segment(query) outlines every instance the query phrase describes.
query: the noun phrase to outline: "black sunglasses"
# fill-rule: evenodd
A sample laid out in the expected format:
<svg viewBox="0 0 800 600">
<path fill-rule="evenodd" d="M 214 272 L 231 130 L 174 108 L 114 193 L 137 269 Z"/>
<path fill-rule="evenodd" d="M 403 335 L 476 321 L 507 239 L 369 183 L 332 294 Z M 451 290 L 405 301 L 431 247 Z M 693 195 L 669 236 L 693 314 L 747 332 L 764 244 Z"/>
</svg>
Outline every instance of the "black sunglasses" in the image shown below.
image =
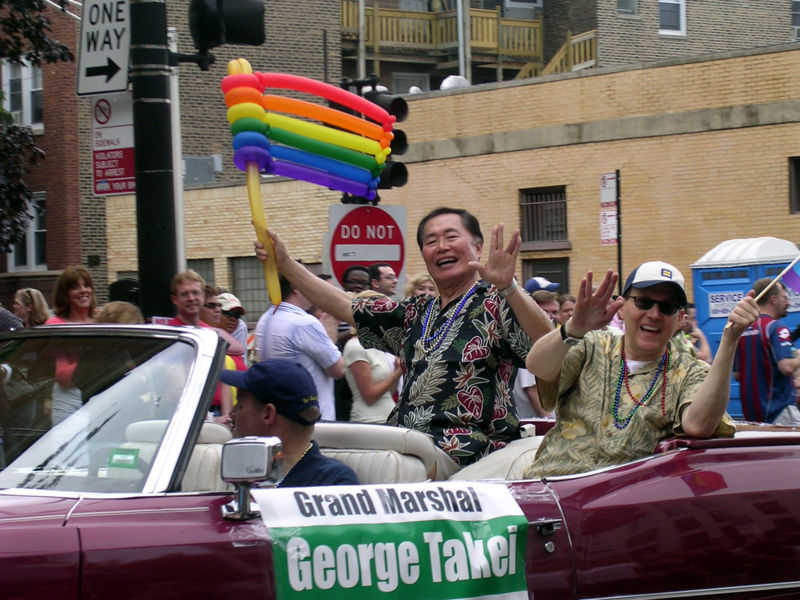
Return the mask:
<svg viewBox="0 0 800 600">
<path fill-rule="evenodd" d="M 665 315 L 672 315 L 679 311 L 682 307 L 681 303 L 677 303 L 670 301 L 657 301 L 651 298 L 642 296 L 630 296 L 638 309 L 645 311 L 650 310 L 654 305 L 658 305 L 659 311 Z"/>
</svg>

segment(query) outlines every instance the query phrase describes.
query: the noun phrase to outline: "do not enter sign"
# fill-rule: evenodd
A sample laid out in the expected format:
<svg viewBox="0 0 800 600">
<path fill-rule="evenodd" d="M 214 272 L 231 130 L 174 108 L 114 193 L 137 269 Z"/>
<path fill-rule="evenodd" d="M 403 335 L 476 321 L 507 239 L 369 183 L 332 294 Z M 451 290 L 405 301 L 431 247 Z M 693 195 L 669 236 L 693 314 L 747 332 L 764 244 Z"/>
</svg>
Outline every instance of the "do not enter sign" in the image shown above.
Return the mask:
<svg viewBox="0 0 800 600">
<path fill-rule="evenodd" d="M 330 260 L 333 277 L 342 285 L 344 270 L 353 265 L 368 266 L 375 263 L 384 262 L 390 265 L 399 275 L 403 269 L 405 255 L 404 228 L 397 216 L 390 213 L 399 210 L 404 217 L 404 207 L 389 207 L 385 209 L 374 206 L 360 206 L 351 209 L 346 206 L 331 207 L 331 217 L 332 229 L 330 247 Z M 336 208 L 346 213 L 337 220 L 335 213 Z"/>
</svg>

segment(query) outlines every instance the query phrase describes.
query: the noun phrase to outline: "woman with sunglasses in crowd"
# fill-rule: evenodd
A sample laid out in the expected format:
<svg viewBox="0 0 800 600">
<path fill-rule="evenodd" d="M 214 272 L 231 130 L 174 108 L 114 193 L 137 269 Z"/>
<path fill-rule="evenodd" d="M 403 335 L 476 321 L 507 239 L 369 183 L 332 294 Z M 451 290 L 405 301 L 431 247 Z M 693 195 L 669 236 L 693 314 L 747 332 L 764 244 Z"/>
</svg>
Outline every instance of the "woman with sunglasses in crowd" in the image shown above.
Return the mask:
<svg viewBox="0 0 800 600">
<path fill-rule="evenodd" d="M 23 323 L 24 327 L 32 327 L 44 324 L 50 316 L 50 309 L 43 295 L 38 289 L 32 288 L 24 288 L 18 290 L 15 294 L 12 309 L 14 313 Z"/>
</svg>

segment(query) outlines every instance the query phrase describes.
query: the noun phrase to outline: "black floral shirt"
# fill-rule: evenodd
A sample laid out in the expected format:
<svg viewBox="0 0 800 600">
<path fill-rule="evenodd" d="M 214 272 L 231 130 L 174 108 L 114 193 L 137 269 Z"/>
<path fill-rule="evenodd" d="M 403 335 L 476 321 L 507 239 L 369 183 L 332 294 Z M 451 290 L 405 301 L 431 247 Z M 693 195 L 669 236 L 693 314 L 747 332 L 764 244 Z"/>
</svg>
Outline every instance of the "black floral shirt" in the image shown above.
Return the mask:
<svg viewBox="0 0 800 600">
<path fill-rule="evenodd" d="M 455 461 L 462 465 L 470 464 L 518 437 L 519 423 L 513 401 L 513 376 L 516 367 L 522 366 L 532 343 L 506 302 L 500 298 L 495 287 L 482 281 L 477 283 L 473 294 L 456 299 L 440 311 L 439 299 L 424 296 L 397 301 L 386 297 L 357 298 L 353 300 L 353 312 L 360 341 L 365 348 L 377 348 L 394 353 L 403 359 L 406 371 L 404 385 L 399 402 L 389 417 L 389 423 L 430 433 L 437 444 Z"/>
</svg>

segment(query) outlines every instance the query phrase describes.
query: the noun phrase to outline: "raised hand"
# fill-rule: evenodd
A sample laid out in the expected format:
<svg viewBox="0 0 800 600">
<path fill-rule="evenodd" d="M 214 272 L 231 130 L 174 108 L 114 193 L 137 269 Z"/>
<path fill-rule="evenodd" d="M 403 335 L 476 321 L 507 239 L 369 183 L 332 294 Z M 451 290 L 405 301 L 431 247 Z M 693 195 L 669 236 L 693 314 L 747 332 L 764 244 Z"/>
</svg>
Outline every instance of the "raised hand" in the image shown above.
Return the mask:
<svg viewBox="0 0 800 600">
<path fill-rule="evenodd" d="M 502 223 L 493 228 L 488 244 L 489 254 L 487 265 L 483 267 L 477 260 L 469 263 L 470 267 L 475 268 L 481 278 L 494 285 L 500 290 L 510 286 L 515 273 L 517 260 L 521 245 L 521 238 L 518 229 L 513 233 L 507 246 L 503 248 L 504 226 Z"/>
<path fill-rule="evenodd" d="M 750 290 L 747 295 L 743 298 L 731 312 L 728 318 L 728 322 L 724 328 L 723 333 L 730 331 L 734 335 L 738 338 L 747 329 L 759 318 L 760 312 L 758 305 L 755 300 L 755 294 L 754 290 Z"/>
<path fill-rule="evenodd" d="M 267 229 L 267 233 L 271 239 L 274 248 L 276 264 L 280 272 L 282 268 L 291 258 L 284 243 L 274 231 L 270 229 Z M 260 240 L 255 240 L 254 245 L 256 256 L 260 262 L 264 263 L 267 259 L 269 253 Z"/>
<path fill-rule="evenodd" d="M 569 321 L 567 332 L 572 336 L 581 337 L 587 332 L 607 326 L 612 318 L 625 302 L 624 298 L 619 298 L 610 303 L 619 275 L 608 269 L 603 280 L 594 293 L 592 289 L 593 271 L 588 271 L 586 277 L 582 279 L 577 296 L 574 312 Z"/>
</svg>

